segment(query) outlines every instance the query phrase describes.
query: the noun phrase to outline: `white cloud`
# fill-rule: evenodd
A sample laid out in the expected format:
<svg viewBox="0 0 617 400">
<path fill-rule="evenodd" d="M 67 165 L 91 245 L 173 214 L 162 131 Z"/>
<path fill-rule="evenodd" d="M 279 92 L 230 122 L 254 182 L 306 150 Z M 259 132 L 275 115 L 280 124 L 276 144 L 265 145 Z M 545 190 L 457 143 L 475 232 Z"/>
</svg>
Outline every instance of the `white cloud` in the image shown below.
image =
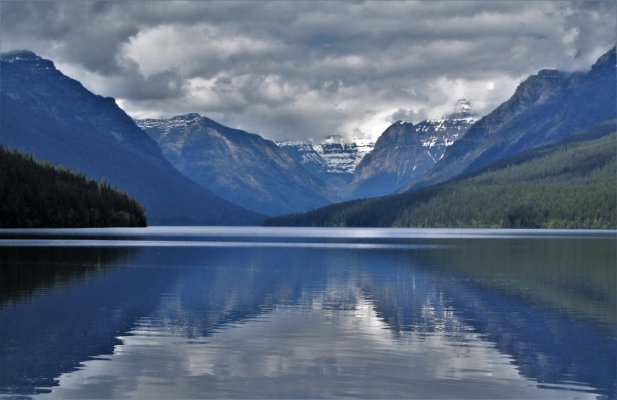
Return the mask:
<svg viewBox="0 0 617 400">
<path fill-rule="evenodd" d="M 583 2 L 533 1 L 356 2 L 108 2 L 0 2 L 0 49 L 28 48 L 57 62 L 61 69 L 98 94 L 115 97 L 132 116 L 172 116 L 180 113 L 197 112 L 218 119 L 221 123 L 259 133 L 268 138 L 317 138 L 335 133 L 351 136 L 378 136 L 394 115 L 416 118 L 438 117 L 448 112 L 458 97 L 468 98 L 482 115 L 509 98 L 519 81 L 543 68 L 557 68 L 569 71 L 584 69 L 616 42 L 617 8 L 613 1 Z"/>
<path fill-rule="evenodd" d="M 223 64 L 233 62 L 231 58 L 240 56 L 244 58 L 254 56 L 266 54 L 276 49 L 276 44 L 240 34 L 229 34 L 221 31 L 215 27 L 205 24 L 199 24 L 192 26 L 185 26 L 163 25 L 142 30 L 137 35 L 130 38 L 123 48 L 123 53 L 138 64 L 140 72 L 147 76 L 156 73 L 166 71 L 173 71 L 184 77 L 189 77 L 197 75 L 210 75 L 219 71 Z"/>
</svg>

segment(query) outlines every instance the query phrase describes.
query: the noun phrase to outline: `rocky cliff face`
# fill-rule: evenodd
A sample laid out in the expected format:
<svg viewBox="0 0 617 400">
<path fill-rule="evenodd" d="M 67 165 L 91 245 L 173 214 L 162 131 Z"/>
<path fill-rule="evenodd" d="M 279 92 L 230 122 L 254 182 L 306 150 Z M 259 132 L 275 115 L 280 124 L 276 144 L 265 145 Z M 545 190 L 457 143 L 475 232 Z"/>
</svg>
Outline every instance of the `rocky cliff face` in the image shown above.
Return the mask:
<svg viewBox="0 0 617 400">
<path fill-rule="evenodd" d="M 44 59 L 29 51 L 20 51 L 0 54 L 0 145 L 33 154 L 36 158 L 79 170 L 90 178 L 99 179 L 105 178 L 111 185 L 126 192 L 137 199 L 146 209 L 149 224 L 178 225 L 210 224 L 215 225 L 256 224 L 263 220 L 261 216 L 229 203 L 199 186 L 175 170 L 164 157 L 157 143 L 135 125 L 131 118 L 117 106 L 113 98 L 105 98 L 91 93 L 78 82 L 64 75 L 56 69 L 52 61 Z"/>
<path fill-rule="evenodd" d="M 393 193 L 402 188 L 418 181 L 442 159 L 448 147 L 461 138 L 477 119 L 471 111 L 469 102 L 463 99 L 457 102 L 454 112 L 442 119 L 434 120 L 425 120 L 415 125 L 409 122 L 397 121 L 384 131 L 377 141 L 375 147 L 372 152 L 368 154 L 356 168 L 352 182 L 343 194 L 344 198 L 349 199 L 380 196 Z"/>
<path fill-rule="evenodd" d="M 232 202 L 254 211 L 269 215 L 277 215 L 305 211 L 328 204 L 338 198 L 329 192 L 321 182 L 312 176 L 286 153 L 272 142 L 257 135 L 224 126 L 208 118 L 195 114 L 188 114 L 166 119 L 150 119 L 137 121 L 138 125 L 160 144 L 167 159 L 180 171 L 205 188 Z"/>
</svg>

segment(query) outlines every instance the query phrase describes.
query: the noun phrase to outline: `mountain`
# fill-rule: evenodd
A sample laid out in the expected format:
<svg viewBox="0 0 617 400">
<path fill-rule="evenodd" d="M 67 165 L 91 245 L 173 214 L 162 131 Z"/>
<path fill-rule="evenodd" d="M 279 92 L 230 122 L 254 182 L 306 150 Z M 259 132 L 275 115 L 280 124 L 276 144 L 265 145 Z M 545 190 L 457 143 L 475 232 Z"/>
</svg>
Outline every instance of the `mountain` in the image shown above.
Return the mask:
<svg viewBox="0 0 617 400">
<path fill-rule="evenodd" d="M 268 215 L 277 215 L 314 209 L 328 204 L 337 199 L 325 188 L 323 183 L 312 176 L 274 143 L 257 135 L 224 126 L 208 118 L 195 114 L 188 114 L 166 119 L 149 119 L 136 121 L 137 125 L 159 143 L 166 158 L 181 172 L 205 188 L 236 204 L 251 210 Z"/>
<path fill-rule="evenodd" d="M 469 101 L 462 99 L 457 102 L 454 112 L 442 119 L 423 121 L 415 125 L 409 122 L 397 121 L 385 130 L 378 139 L 372 152 L 365 156 L 356 169 L 353 180 L 343 194 L 344 198 L 350 199 L 381 196 L 393 193 L 402 188 L 420 180 L 442 159 L 447 148 L 464 135 L 478 118 L 471 112 Z"/>
<path fill-rule="evenodd" d="M 135 125 L 131 118 L 117 106 L 113 98 L 106 98 L 92 94 L 77 81 L 66 76 L 56 69 L 52 61 L 44 59 L 27 50 L 0 54 L 0 118 L 0 144 L 8 148 L 32 154 L 37 158 L 82 171 L 88 177 L 98 180 L 105 178 L 114 187 L 126 192 L 140 202 L 146 209 L 148 221 L 152 224 L 177 225 L 211 224 L 218 225 L 259 224 L 263 217 L 231 204 L 199 186 L 175 170 L 164 157 L 157 143 Z"/>
<path fill-rule="evenodd" d="M 293 158 L 296 162 L 300 164 L 311 174 L 325 183 L 337 192 L 339 192 L 350 183 L 353 178 L 353 174 L 360 161 L 374 148 L 375 142 L 365 139 L 354 139 L 348 142 L 339 136 L 331 136 L 315 144 L 307 141 L 281 141 L 276 144 Z"/>
<path fill-rule="evenodd" d="M 276 218 L 266 221 L 266 225 L 283 226 L 352 226 L 467 227 L 541 228 L 617 228 L 617 151 L 617 120 L 611 120 L 552 144 L 540 147 L 501 161 L 464 178 L 401 194 L 341 203 L 303 214 Z"/>
<path fill-rule="evenodd" d="M 15 152 L 6 151 L 0 145 L 0 227 L 17 228 L 62 227 L 125 227 L 146 226 L 145 211 L 142 206 L 125 194 L 117 191 L 105 183 L 98 183 L 72 171 L 56 168 L 51 165 L 37 162 L 31 157 Z"/>
<path fill-rule="evenodd" d="M 500 159 L 511 156 L 531 148 L 557 141 L 580 130 L 590 127 L 609 119 L 614 119 L 617 113 L 616 90 L 617 84 L 615 70 L 616 60 L 614 47 L 597 60 L 589 72 L 568 74 L 554 70 L 543 70 L 527 79 L 520 84 L 511 98 L 472 126 L 463 139 L 458 141 L 447 151 L 445 156 L 425 178 L 418 184 L 411 183 L 407 188 L 420 187 L 449 180 L 454 177 L 471 173 Z"/>
</svg>

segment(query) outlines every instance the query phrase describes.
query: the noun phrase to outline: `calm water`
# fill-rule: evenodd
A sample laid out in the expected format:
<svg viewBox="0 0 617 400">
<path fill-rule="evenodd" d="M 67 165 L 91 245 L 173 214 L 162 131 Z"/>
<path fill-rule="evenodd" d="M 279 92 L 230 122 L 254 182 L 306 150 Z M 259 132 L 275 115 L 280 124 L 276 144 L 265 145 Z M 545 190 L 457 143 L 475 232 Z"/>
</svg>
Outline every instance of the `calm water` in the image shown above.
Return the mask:
<svg viewBox="0 0 617 400">
<path fill-rule="evenodd" d="M 150 228 L 140 229 L 42 230 L 0 231 L 0 397 L 83 398 L 273 398 L 369 397 L 374 398 L 617 398 L 617 321 L 616 232 L 364 229 L 208 228 Z"/>
</svg>

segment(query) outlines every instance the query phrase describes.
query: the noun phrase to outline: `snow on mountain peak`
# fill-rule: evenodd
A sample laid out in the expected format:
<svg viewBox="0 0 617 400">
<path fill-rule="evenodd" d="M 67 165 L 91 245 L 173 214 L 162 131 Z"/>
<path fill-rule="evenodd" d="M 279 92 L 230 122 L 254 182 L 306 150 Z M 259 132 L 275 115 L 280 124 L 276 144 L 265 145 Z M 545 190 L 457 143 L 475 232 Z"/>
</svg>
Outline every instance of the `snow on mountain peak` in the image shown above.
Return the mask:
<svg viewBox="0 0 617 400">
<path fill-rule="evenodd" d="M 175 116 L 170 120 L 191 120 L 200 119 L 202 118 L 200 114 L 196 113 L 190 113 L 182 115 Z"/>
<path fill-rule="evenodd" d="M 14 50 L 16 51 L 11 51 L 0 54 L 0 60 L 11 63 L 19 61 L 33 61 L 44 60 L 33 52 L 28 50 Z"/>
<path fill-rule="evenodd" d="M 50 72 L 57 73 L 54 63 L 50 60 L 41 57 L 29 50 L 18 50 L 0 53 L 0 61 L 5 63 L 12 64 L 28 65 L 31 70 L 45 73 Z"/>
<path fill-rule="evenodd" d="M 179 115 L 173 117 L 169 119 L 151 119 L 135 120 L 136 124 L 142 129 L 146 130 L 155 128 L 160 130 L 164 136 L 178 128 L 191 126 L 200 122 L 203 118 L 199 113 L 189 113 L 189 114 Z"/>
<path fill-rule="evenodd" d="M 338 135 L 333 135 L 325 138 L 319 142 L 315 143 L 307 141 L 302 142 L 294 141 L 280 141 L 275 143 L 289 153 L 295 155 L 297 161 L 304 165 L 308 163 L 319 165 L 323 172 L 338 174 L 352 174 L 362 159 L 375 147 L 375 142 L 367 139 L 355 139 L 347 140 Z"/>
</svg>

